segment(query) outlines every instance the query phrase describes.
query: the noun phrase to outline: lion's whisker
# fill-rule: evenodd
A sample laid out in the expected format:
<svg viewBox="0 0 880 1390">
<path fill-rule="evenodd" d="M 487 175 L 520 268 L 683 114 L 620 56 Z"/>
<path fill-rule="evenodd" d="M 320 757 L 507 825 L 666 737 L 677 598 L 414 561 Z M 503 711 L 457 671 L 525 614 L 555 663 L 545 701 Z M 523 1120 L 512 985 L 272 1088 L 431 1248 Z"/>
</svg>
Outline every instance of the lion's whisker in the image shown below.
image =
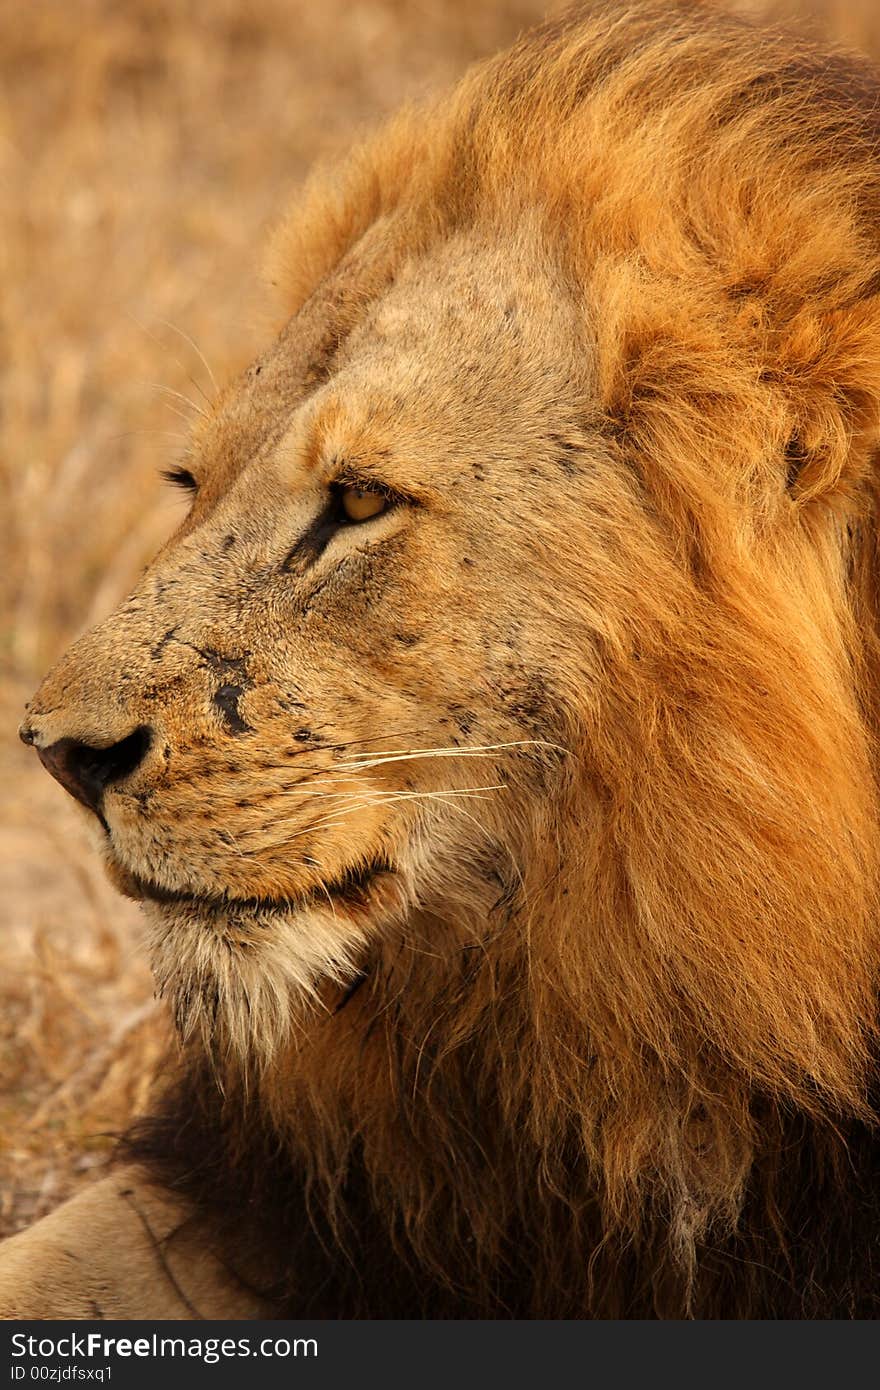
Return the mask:
<svg viewBox="0 0 880 1390">
<path fill-rule="evenodd" d="M 175 399 L 185 405 L 199 417 L 206 418 L 206 410 L 184 393 L 161 382 L 147 381 L 144 384 L 162 393 Z M 191 423 L 191 417 L 182 417 L 189 418 Z"/>
<path fill-rule="evenodd" d="M 378 787 L 361 786 L 348 790 L 324 790 L 320 788 L 314 788 L 309 785 L 281 789 L 274 795 L 283 797 L 322 798 L 327 800 L 353 798 L 369 795 L 381 799 L 391 799 L 396 800 L 437 795 L 469 796 L 492 790 L 504 789 L 505 784 L 483 784 L 473 787 L 439 789 L 411 790 L 404 792 Z"/>
<path fill-rule="evenodd" d="M 335 813 L 312 822 L 301 830 L 290 837 L 291 841 L 301 839 L 319 829 L 343 823 L 358 811 L 393 802 L 406 800 L 439 801 L 443 804 L 455 805 L 454 798 L 459 794 L 454 788 L 445 791 L 392 793 L 385 795 L 372 796 L 365 791 L 364 799 L 350 806 L 342 807 Z M 481 793 L 508 789 L 502 783 L 478 789 L 465 789 L 464 796 L 471 799 L 486 799 Z M 279 842 L 279 847 L 285 842 Z"/>
<path fill-rule="evenodd" d="M 410 760 L 423 757 L 457 757 L 490 756 L 493 752 L 530 747 L 542 747 L 567 754 L 571 752 L 563 746 L 546 740 L 519 740 L 503 743 L 486 745 L 399 750 L 377 755 L 357 755 L 340 761 L 362 768 L 379 766 L 383 763 Z"/>
<path fill-rule="evenodd" d="M 159 323 L 176 333 L 194 349 L 209 377 L 216 396 L 219 391 L 217 380 L 204 353 L 192 337 L 177 325 L 170 321 L 163 319 L 158 319 Z M 210 406 L 214 403 L 206 396 L 204 396 Z"/>
</svg>

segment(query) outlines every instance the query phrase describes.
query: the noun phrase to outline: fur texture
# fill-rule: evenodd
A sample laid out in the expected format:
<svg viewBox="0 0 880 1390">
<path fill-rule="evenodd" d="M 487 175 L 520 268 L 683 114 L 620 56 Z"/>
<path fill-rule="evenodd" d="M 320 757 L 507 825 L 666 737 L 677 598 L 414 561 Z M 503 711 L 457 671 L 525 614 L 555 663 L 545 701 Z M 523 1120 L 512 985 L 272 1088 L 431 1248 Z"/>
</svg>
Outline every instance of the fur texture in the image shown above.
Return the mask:
<svg viewBox="0 0 880 1390">
<path fill-rule="evenodd" d="M 284 1311 L 332 1316 L 866 1316 L 876 1312 L 877 1166 L 873 1099 L 877 972 L 877 431 L 880 400 L 880 88 L 858 64 L 696 9 L 643 4 L 582 12 L 527 37 L 429 109 L 406 114 L 339 169 L 315 177 L 277 238 L 273 262 L 289 320 L 274 345 L 227 394 L 194 440 L 189 468 L 199 486 L 190 518 L 119 612 L 75 647 L 37 693 L 27 732 L 43 749 L 66 737 L 104 748 L 147 726 L 148 755 L 104 794 L 102 848 L 122 888 L 146 897 L 153 963 L 187 1043 L 185 1074 L 128 1148 L 201 1213 L 206 1236 Z M 352 485 L 382 494 L 387 508 L 363 524 L 333 526 L 327 500 Z"/>
</svg>

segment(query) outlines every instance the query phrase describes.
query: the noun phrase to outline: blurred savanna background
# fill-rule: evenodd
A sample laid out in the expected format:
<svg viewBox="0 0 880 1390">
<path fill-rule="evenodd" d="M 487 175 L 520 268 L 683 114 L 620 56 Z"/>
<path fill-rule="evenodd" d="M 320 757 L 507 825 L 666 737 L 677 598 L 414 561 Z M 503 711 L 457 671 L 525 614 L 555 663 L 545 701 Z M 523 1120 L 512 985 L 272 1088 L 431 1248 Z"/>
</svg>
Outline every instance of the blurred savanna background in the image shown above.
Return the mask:
<svg viewBox="0 0 880 1390">
<path fill-rule="evenodd" d="M 109 890 L 90 846 L 87 820 L 16 738 L 23 701 L 70 640 L 114 607 L 182 516 L 182 505 L 158 476 L 180 450 L 191 420 L 266 339 L 273 310 L 259 274 L 265 238 L 315 158 L 334 154 L 405 100 L 450 82 L 473 60 L 490 53 L 564 5 L 553 0 L 39 0 L 0 0 L 0 834 L 0 1235 L 14 1231 L 50 1209 L 108 1162 L 114 1134 L 145 1101 L 151 1078 L 169 1041 L 138 943 L 138 909 Z M 727 8 L 777 15 L 880 58 L 880 7 L 875 0 L 729 0 Z"/>
</svg>

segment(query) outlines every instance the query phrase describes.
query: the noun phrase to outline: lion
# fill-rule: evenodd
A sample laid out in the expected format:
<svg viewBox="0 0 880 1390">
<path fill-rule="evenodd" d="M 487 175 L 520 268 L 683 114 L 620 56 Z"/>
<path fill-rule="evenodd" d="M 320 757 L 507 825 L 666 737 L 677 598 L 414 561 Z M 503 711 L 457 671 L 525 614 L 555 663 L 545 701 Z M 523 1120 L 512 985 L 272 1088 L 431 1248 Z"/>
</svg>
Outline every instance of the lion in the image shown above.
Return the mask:
<svg viewBox="0 0 880 1390">
<path fill-rule="evenodd" d="M 151 1110 L 121 1142 L 118 1170 L 3 1247 L 0 1284 L 6 1314 L 36 1317 L 866 1318 L 880 1312 L 880 1146 L 877 1131 L 880 609 L 877 574 L 880 418 L 880 86 L 862 63 L 703 8 L 646 1 L 581 10 L 530 33 L 432 103 L 407 111 L 307 187 L 279 231 L 271 257 L 285 326 L 199 425 L 174 480 L 192 495 L 188 518 L 115 613 L 71 648 L 33 696 L 20 734 L 91 819 L 110 878 L 143 906 L 155 981 L 174 1018 L 181 1052 Z"/>
</svg>

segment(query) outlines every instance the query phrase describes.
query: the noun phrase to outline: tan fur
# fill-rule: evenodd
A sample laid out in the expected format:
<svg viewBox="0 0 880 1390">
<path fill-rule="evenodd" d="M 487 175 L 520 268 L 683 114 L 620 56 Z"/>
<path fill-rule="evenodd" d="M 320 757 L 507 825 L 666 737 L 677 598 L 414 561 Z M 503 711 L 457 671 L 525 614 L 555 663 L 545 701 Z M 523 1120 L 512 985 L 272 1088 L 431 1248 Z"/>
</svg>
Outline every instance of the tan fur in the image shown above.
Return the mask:
<svg viewBox="0 0 880 1390">
<path fill-rule="evenodd" d="M 246 1318 L 264 1316 L 267 1307 L 230 1270 L 223 1267 L 191 1233 L 187 1211 L 167 1195 L 157 1191 L 137 1168 L 124 1168 L 76 1196 L 29 1230 L 4 1242 L 0 1274 L 0 1305 L 4 1319 L 137 1319 Z"/>
<path fill-rule="evenodd" d="M 329 1201 L 355 1142 L 386 1208 L 427 1268 L 471 1240 L 475 1287 L 495 1261 L 512 1211 L 568 1199 L 574 1223 L 595 1202 L 605 1231 L 635 1236 L 660 1213 L 673 1266 L 696 1279 L 700 1244 L 735 1226 L 757 1156 L 776 1144 L 779 1114 L 868 1119 L 877 973 L 876 648 L 877 425 L 880 396 L 877 219 L 880 178 L 869 77 L 775 35 L 653 4 L 601 10 L 526 38 L 430 110 L 406 114 L 341 169 L 315 177 L 277 238 L 273 262 L 290 320 L 275 344 L 224 397 L 193 442 L 189 466 L 201 485 L 190 518 L 122 608 L 72 649 L 34 697 L 28 725 L 43 748 L 64 736 L 105 747 L 144 724 L 155 732 L 146 761 L 105 796 L 102 854 L 123 890 L 141 893 L 145 881 L 193 900 L 146 904 L 153 967 L 182 1032 L 229 1084 L 246 1083 Z M 338 533 L 314 562 L 292 553 L 320 510 L 330 480 L 368 477 L 409 499 L 369 524 Z M 463 1129 L 471 1087 L 491 1095 L 504 1134 L 501 1171 L 472 1157 Z M 361 893 L 333 893 L 343 876 L 378 861 L 389 866 Z M 214 699 L 223 685 L 236 689 L 237 730 Z M 335 1016 L 345 988 L 367 970 L 368 981 Z"/>
</svg>

